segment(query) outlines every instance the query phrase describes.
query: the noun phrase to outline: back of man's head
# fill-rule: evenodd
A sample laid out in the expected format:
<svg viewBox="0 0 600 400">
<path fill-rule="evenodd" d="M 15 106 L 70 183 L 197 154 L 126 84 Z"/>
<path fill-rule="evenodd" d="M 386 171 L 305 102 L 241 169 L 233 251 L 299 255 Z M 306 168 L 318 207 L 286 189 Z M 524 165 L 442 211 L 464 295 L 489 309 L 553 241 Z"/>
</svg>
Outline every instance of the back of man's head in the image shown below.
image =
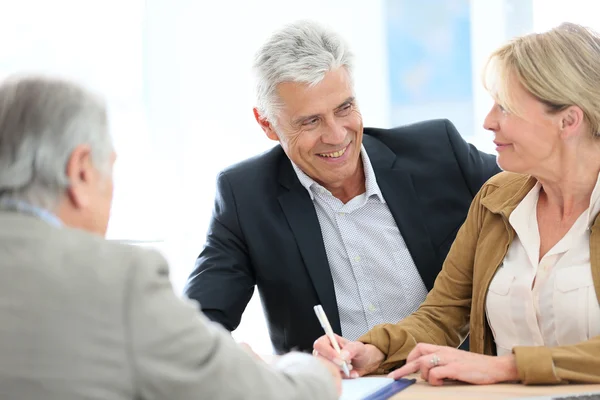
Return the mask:
<svg viewBox="0 0 600 400">
<path fill-rule="evenodd" d="M 344 67 L 352 79 L 352 66 L 353 56 L 344 40 L 339 34 L 316 22 L 307 20 L 302 20 L 286 26 L 272 35 L 256 54 L 254 66 L 257 82 L 257 107 L 260 113 L 272 122 L 276 121 L 279 104 L 276 88 L 281 82 L 296 82 L 305 83 L 311 86 L 318 84 L 329 71 Z"/>
<path fill-rule="evenodd" d="M 113 146 L 108 132 L 106 108 L 102 100 L 76 84 L 56 78 L 37 76 L 14 76 L 0 84 L 0 201 L 18 201 L 56 212 L 65 198 L 73 202 L 75 208 L 93 203 L 86 194 L 83 199 L 80 192 L 68 193 L 77 186 L 78 175 L 89 182 L 89 173 L 85 176 L 86 170 L 79 168 L 87 162 L 101 173 L 110 175 L 113 157 Z M 76 226 L 86 228 L 85 224 L 72 223 Z"/>
</svg>

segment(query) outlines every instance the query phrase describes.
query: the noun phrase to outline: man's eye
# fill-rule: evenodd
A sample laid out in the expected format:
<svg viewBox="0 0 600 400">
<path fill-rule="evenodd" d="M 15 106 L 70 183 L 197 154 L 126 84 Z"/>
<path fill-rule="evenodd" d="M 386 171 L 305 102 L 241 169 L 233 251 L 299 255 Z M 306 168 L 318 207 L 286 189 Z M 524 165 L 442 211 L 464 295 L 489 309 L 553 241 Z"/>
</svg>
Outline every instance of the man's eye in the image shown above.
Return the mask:
<svg viewBox="0 0 600 400">
<path fill-rule="evenodd" d="M 348 114 L 348 113 L 352 108 L 352 104 L 347 104 L 338 109 L 337 114 L 340 115 L 344 115 Z"/>
<path fill-rule="evenodd" d="M 304 121 L 303 125 L 308 126 L 316 124 L 318 122 L 318 118 L 315 117 Z"/>
</svg>

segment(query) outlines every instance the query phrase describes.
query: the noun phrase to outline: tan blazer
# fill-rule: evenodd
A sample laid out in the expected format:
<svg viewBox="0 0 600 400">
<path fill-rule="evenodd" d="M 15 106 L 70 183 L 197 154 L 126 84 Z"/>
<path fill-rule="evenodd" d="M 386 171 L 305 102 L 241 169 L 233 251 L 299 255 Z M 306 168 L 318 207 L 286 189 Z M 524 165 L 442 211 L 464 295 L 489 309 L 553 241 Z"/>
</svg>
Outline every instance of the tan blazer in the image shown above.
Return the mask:
<svg viewBox="0 0 600 400">
<path fill-rule="evenodd" d="M 534 178 L 514 173 L 502 172 L 489 180 L 474 199 L 465 222 L 458 234 L 432 290 L 423 304 L 415 313 L 398 323 L 378 325 L 358 340 L 373 344 L 388 356 L 381 365 L 380 373 L 402 364 L 416 343 L 423 342 L 457 347 L 470 331 L 470 351 L 495 356 L 495 347 L 492 334 L 485 315 L 485 301 L 488 288 L 497 269 L 501 264 L 514 237 L 515 233 L 508 221 L 510 214 L 537 182 Z M 517 347 L 513 348 L 521 381 L 527 384 L 578 382 L 600 383 L 600 337 L 596 337 L 576 345 L 553 347 Z M 600 218 L 596 217 L 590 236 L 590 255 L 593 281 L 596 292 L 600 297 Z"/>
<path fill-rule="evenodd" d="M 336 391 L 328 371 L 314 357 L 304 354 L 283 356 L 273 368 L 257 360 L 237 346 L 228 332 L 207 320 L 199 311 L 196 302 L 184 302 L 173 293 L 165 260 L 156 253 L 139 248 L 116 244 L 74 229 L 53 227 L 35 218 L 14 213 L 0 212 L 0 399 L 39 399 L 54 400 L 89 399 L 107 400 L 156 399 L 190 400 L 207 399 L 336 399 Z"/>
</svg>

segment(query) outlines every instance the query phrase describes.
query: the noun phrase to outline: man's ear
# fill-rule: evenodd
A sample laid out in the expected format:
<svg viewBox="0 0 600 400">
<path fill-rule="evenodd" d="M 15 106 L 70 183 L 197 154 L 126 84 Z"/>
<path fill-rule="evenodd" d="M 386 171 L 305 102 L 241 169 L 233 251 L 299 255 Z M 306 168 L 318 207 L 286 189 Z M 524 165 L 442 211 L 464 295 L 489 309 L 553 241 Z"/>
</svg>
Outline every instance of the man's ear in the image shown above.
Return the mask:
<svg viewBox="0 0 600 400">
<path fill-rule="evenodd" d="M 91 149 L 89 145 L 78 145 L 71 154 L 67 162 L 65 173 L 69 182 L 69 186 L 67 190 L 68 196 L 74 207 L 79 208 L 86 208 L 91 202 L 91 195 L 89 188 L 92 183 L 94 171 L 91 154 Z"/>
<path fill-rule="evenodd" d="M 256 120 L 259 125 L 263 130 L 269 139 L 276 141 L 279 141 L 279 138 L 272 125 L 260 112 L 255 106 L 253 112 Z"/>
</svg>

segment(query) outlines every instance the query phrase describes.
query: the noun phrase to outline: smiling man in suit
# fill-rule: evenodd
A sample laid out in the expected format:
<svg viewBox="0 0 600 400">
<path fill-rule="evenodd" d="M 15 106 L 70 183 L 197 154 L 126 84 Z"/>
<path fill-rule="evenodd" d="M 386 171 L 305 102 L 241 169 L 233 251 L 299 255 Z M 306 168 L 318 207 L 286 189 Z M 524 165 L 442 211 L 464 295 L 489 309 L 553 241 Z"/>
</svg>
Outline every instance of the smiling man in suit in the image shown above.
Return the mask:
<svg viewBox="0 0 600 400">
<path fill-rule="evenodd" d="M 267 152 L 226 169 L 218 176 L 215 206 L 205 245 L 186 286 L 186 296 L 199 300 L 206 315 L 231 330 L 235 330 L 256 285 L 260 292 L 274 348 L 279 353 L 293 349 L 310 350 L 314 340 L 324 334 L 313 311 L 313 305 L 322 304 L 335 332 L 354 340 L 379 323 L 399 321 L 417 309 L 431 289 L 449 248 L 474 196 L 485 181 L 499 171 L 493 156 L 482 153 L 464 141 L 451 123 L 445 120 L 429 121 L 394 129 L 364 128 L 354 91 L 350 51 L 336 33 L 310 21 L 302 21 L 285 27 L 273 35 L 258 52 L 255 65 L 258 82 L 256 120 L 268 137 L 280 144 Z"/>
</svg>

